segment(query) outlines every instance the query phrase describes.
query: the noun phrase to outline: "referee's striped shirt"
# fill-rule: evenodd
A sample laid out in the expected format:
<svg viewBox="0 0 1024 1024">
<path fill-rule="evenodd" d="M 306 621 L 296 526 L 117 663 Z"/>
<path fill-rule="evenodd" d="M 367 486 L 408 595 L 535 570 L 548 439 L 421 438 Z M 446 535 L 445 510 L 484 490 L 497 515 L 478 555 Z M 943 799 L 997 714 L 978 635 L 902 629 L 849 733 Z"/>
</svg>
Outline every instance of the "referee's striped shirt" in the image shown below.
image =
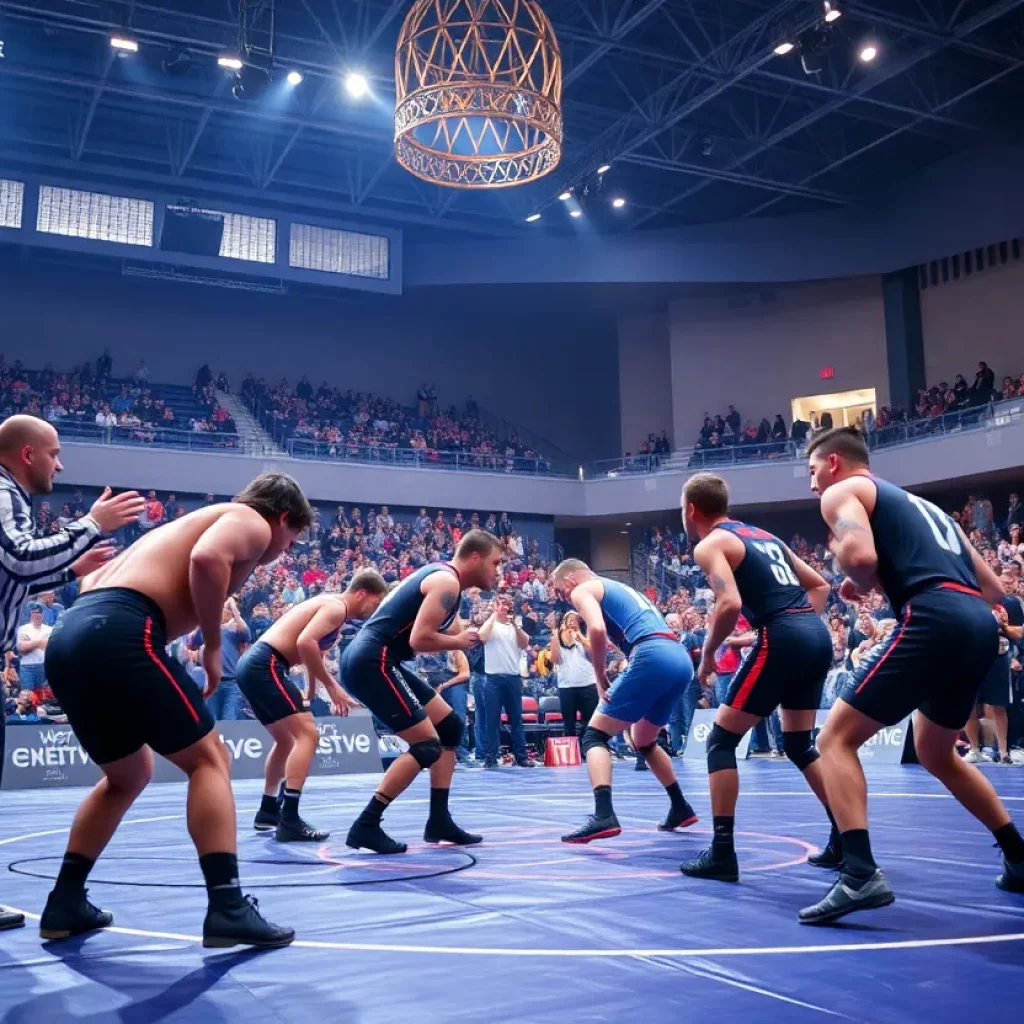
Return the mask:
<svg viewBox="0 0 1024 1024">
<path fill-rule="evenodd" d="M 21 486 L 5 468 L 0 465 L 0 655 L 13 649 L 22 609 L 29 596 L 49 590 L 69 582 L 74 578 L 69 566 L 80 556 L 101 539 L 102 531 L 94 519 L 87 515 L 50 536 L 40 539 L 35 536 L 31 500 Z"/>
</svg>

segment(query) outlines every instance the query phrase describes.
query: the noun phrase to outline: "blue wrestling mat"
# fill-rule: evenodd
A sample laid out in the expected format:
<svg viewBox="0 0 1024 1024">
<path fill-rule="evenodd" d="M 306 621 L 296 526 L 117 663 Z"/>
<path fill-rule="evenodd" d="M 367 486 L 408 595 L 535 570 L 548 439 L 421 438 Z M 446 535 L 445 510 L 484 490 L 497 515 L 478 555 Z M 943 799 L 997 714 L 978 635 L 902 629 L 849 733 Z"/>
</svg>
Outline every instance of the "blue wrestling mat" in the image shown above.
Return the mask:
<svg viewBox="0 0 1024 1024">
<path fill-rule="evenodd" d="M 592 805 L 583 769 L 515 769 L 457 774 L 451 804 L 458 823 L 487 837 L 473 852 L 425 847 L 420 840 L 428 806 L 425 777 L 385 815 L 387 831 L 412 845 L 406 856 L 382 858 L 346 850 L 344 832 L 374 789 L 374 775 L 312 779 L 302 804 L 304 817 L 335 835 L 320 848 L 284 846 L 248 830 L 262 787 L 256 782 L 237 783 L 243 885 L 271 920 L 296 927 L 300 938 L 290 949 L 261 953 L 204 951 L 198 942 L 206 902 L 198 865 L 184 828 L 184 785 L 152 786 L 136 805 L 90 880 L 92 900 L 115 914 L 115 928 L 80 939 L 41 945 L 34 916 L 26 929 L 0 934 L 0 1005 L 4 1022 L 310 1022 L 494 1024 L 498 1022 L 781 1021 L 945 1022 L 972 1018 L 980 1009 L 993 1020 L 1019 1016 L 1024 962 L 1024 899 L 994 888 L 1001 861 L 989 835 L 918 767 L 870 768 L 872 841 L 897 895 L 896 905 L 817 930 L 797 924 L 797 910 L 824 895 L 833 876 L 803 863 L 827 839 L 827 821 L 797 772 L 787 762 L 744 762 L 736 839 L 743 875 L 738 886 L 686 879 L 677 866 L 709 842 L 710 812 L 704 766 L 676 762 L 683 788 L 703 820 L 678 835 L 655 831 L 668 802 L 652 775 L 616 765 L 615 798 L 623 836 L 587 847 L 564 847 L 558 836 L 583 820 Z M 0 902 L 38 915 L 59 864 L 68 826 L 84 790 L 5 792 L 0 837 Z M 1024 822 L 1024 769 L 985 767 L 1019 823 Z"/>
</svg>

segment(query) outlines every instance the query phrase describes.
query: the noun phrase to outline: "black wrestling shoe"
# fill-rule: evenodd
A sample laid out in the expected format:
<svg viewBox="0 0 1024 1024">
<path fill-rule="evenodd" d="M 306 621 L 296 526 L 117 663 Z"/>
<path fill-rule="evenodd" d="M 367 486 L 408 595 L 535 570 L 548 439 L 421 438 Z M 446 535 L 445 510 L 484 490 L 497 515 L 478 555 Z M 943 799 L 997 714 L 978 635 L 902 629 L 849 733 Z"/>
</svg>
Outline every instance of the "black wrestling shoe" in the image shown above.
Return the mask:
<svg viewBox="0 0 1024 1024">
<path fill-rule="evenodd" d="M 87 900 L 87 890 L 82 890 L 80 895 L 60 895 L 55 890 L 50 893 L 40 921 L 40 937 L 45 940 L 59 940 L 109 927 L 113 922 L 113 915 L 98 908 Z"/>
<path fill-rule="evenodd" d="M 279 843 L 300 842 L 324 842 L 330 837 L 331 833 L 317 830 L 300 818 L 295 821 L 281 821 L 277 826 L 274 839 Z"/>
<path fill-rule="evenodd" d="M 273 831 L 277 829 L 280 823 L 280 814 L 276 811 L 272 813 L 261 809 L 256 814 L 254 818 L 253 825 L 254 830 L 261 832 Z"/>
<path fill-rule="evenodd" d="M 699 819 L 692 807 L 684 800 L 682 805 L 678 807 L 673 804 L 666 817 L 657 827 L 659 831 L 673 831 L 679 828 L 684 828 L 696 823 Z"/>
<path fill-rule="evenodd" d="M 825 898 L 817 904 L 799 911 L 800 924 L 826 924 L 837 920 L 853 912 L 881 908 L 892 904 L 895 900 L 894 894 L 881 869 L 877 869 L 867 880 L 855 879 L 845 873 L 841 875 Z"/>
<path fill-rule="evenodd" d="M 1024 863 L 1014 863 L 1007 861 L 1004 856 L 1004 872 L 996 880 L 996 884 L 1001 890 L 1017 893 L 1024 893 Z"/>
<path fill-rule="evenodd" d="M 0 908 L 0 931 L 5 930 L 10 930 L 25 926 L 25 917 L 22 913 L 8 910 L 4 908 Z"/>
<path fill-rule="evenodd" d="M 590 816 L 582 827 L 562 837 L 562 842 L 570 844 L 586 844 L 595 840 L 611 838 L 619 835 L 622 831 L 616 815 L 612 814 L 606 817 Z"/>
<path fill-rule="evenodd" d="M 277 948 L 290 945 L 295 939 L 295 930 L 267 922 L 259 912 L 257 899 L 246 895 L 240 903 L 232 906 L 208 909 L 203 928 L 203 946 L 207 948 L 228 948 L 239 945 L 244 945 L 259 948 Z"/>
<path fill-rule="evenodd" d="M 350 828 L 346 841 L 346 845 L 354 849 L 368 849 L 376 853 L 386 855 L 406 853 L 407 849 L 407 844 L 395 841 L 385 833 L 380 825 L 370 825 L 364 824 L 357 820 Z"/>
<path fill-rule="evenodd" d="M 714 853 L 714 846 L 701 852 L 696 859 L 680 864 L 680 871 L 686 876 L 726 882 L 738 882 L 739 878 L 738 862 L 734 851 Z"/>
<path fill-rule="evenodd" d="M 450 816 L 446 819 L 428 820 L 425 827 L 423 838 L 426 843 L 435 845 L 443 843 L 464 846 L 476 845 L 484 841 L 482 836 L 469 833 L 458 826 Z"/>
<path fill-rule="evenodd" d="M 834 870 L 841 870 L 843 865 L 843 855 L 840 847 L 834 845 L 830 842 L 824 850 L 807 856 L 806 861 L 809 865 L 820 868 Z"/>
</svg>

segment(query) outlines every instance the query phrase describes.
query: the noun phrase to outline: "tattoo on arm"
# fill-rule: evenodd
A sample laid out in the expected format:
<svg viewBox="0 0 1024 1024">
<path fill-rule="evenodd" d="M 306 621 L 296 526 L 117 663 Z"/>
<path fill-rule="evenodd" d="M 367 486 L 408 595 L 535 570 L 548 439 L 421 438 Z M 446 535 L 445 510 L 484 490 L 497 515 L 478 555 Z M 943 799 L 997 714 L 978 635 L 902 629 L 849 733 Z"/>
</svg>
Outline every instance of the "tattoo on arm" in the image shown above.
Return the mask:
<svg viewBox="0 0 1024 1024">
<path fill-rule="evenodd" d="M 456 606 L 459 599 L 459 595 L 448 592 L 444 592 L 441 596 L 441 605 L 446 614 L 452 611 Z"/>
<path fill-rule="evenodd" d="M 720 596 L 727 588 L 727 582 L 720 575 L 712 573 L 709 581 L 713 591 L 716 596 Z"/>
<path fill-rule="evenodd" d="M 838 518 L 833 527 L 833 534 L 837 540 L 841 540 L 847 535 L 858 531 L 865 532 L 865 527 L 854 520 L 843 518 Z"/>
</svg>

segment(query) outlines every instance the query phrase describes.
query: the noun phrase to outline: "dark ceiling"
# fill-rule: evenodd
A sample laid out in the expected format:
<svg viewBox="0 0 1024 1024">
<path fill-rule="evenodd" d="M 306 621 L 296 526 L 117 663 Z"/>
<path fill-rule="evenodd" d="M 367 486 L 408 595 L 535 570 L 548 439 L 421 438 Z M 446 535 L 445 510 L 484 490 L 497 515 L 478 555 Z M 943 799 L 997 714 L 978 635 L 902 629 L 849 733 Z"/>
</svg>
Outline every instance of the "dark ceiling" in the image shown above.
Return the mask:
<svg viewBox="0 0 1024 1024">
<path fill-rule="evenodd" d="M 0 0 L 0 169 L 41 171 L 78 180 L 131 182 L 190 197 L 228 195 L 240 203 L 323 210 L 323 215 L 403 226 L 418 235 L 608 232 L 674 227 L 763 215 L 782 215 L 860 203 L 931 164 L 967 149 L 1016 139 L 1024 106 L 1024 0 L 836 0 L 842 15 L 821 38 L 822 0 L 541 0 L 559 38 L 565 67 L 565 154 L 557 172 L 530 186 L 472 194 L 423 184 L 398 167 L 392 156 L 395 40 L 411 0 L 247 0 L 248 7 L 275 9 L 274 61 L 280 75 L 298 68 L 306 80 L 291 92 L 280 82 L 254 101 L 234 99 L 230 74 L 217 67 L 216 54 L 238 47 L 238 0 Z M 557 194 L 590 181 L 585 218 L 571 222 Z M 339 85 L 344 71 L 359 68 L 371 79 L 372 97 L 355 103 Z M 140 44 L 140 53 L 118 60 L 108 44 L 112 30 L 128 30 Z M 780 39 L 800 40 L 821 71 L 805 74 L 799 48 L 783 57 L 772 53 Z M 161 66 L 175 46 L 186 55 L 181 74 L 168 74 Z M 856 55 L 867 40 L 879 47 L 876 61 L 865 65 Z M 598 188 L 593 171 L 606 161 L 613 167 Z M 624 210 L 610 209 L 613 194 L 627 198 Z M 524 217 L 540 209 L 542 222 L 526 226 Z"/>
</svg>

